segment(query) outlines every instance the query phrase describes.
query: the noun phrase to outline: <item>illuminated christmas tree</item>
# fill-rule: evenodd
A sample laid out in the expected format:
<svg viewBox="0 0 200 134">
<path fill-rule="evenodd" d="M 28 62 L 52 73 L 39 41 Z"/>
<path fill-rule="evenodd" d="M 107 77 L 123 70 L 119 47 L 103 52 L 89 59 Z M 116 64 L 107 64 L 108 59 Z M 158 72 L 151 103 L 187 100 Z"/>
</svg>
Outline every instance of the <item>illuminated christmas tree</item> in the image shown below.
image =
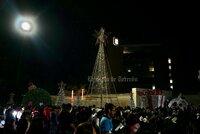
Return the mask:
<svg viewBox="0 0 200 134">
<path fill-rule="evenodd" d="M 58 84 L 59 92 L 57 97 L 55 105 L 57 106 L 61 106 L 61 105 L 66 103 L 66 101 L 65 92 L 64 92 L 66 84 L 62 81 L 59 83 Z"/>
<path fill-rule="evenodd" d="M 114 83 L 114 79 L 112 76 L 112 75 L 108 59 L 107 54 L 105 49 L 107 41 L 108 36 L 109 35 L 105 33 L 105 29 L 101 27 L 100 31 L 96 32 L 97 37 L 96 44 L 99 45 L 98 53 L 96 59 L 92 74 L 92 75 L 89 79 L 90 84 L 89 87 L 89 92 L 86 98 L 86 100 L 89 100 L 91 105 L 91 103 L 93 103 L 102 107 L 106 104 L 104 103 L 112 103 L 117 105 L 119 104 Z"/>
</svg>

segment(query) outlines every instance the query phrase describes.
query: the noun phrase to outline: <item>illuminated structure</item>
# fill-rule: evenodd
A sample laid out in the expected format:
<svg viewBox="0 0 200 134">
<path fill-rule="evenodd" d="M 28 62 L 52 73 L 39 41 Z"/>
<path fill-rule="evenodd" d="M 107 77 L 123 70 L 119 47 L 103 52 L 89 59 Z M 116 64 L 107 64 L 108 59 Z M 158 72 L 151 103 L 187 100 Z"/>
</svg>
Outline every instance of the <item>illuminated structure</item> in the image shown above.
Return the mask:
<svg viewBox="0 0 200 134">
<path fill-rule="evenodd" d="M 66 85 L 62 80 L 59 84 L 58 82 L 59 91 L 56 101 L 55 105 L 57 106 L 61 106 L 62 104 L 66 103 L 66 99 L 64 90 Z"/>
<path fill-rule="evenodd" d="M 108 37 L 109 36 L 105 33 L 105 29 L 103 28 L 101 28 L 99 32 L 96 32 L 97 36 L 97 39 L 96 44 L 99 44 L 99 48 L 96 60 L 92 74 L 92 75 L 89 79 L 90 84 L 89 87 L 89 92 L 87 96 L 86 95 L 86 99 L 87 103 L 89 101 L 92 103 L 102 107 L 105 103 L 109 103 L 118 104 L 118 100 L 116 94 L 116 89 L 114 84 L 115 80 L 113 79 L 109 63 L 106 53 L 105 46 L 106 48 L 106 40 Z"/>
<path fill-rule="evenodd" d="M 130 90 L 132 86 L 133 87 L 141 88 L 154 89 L 163 89 L 163 86 L 167 88 L 168 90 L 168 73 L 167 75 L 168 70 L 164 70 L 167 65 L 167 63 L 164 59 L 164 54 L 165 54 L 162 50 L 161 46 L 158 44 L 134 44 L 129 46 L 127 45 L 123 45 L 123 71 L 123 75 L 129 78 L 133 78 L 135 79 L 131 82 L 122 83 L 124 88 Z M 166 83 L 162 83 L 162 85 L 160 85 L 160 81 L 165 79 Z M 158 58 L 162 57 L 162 61 Z"/>
</svg>

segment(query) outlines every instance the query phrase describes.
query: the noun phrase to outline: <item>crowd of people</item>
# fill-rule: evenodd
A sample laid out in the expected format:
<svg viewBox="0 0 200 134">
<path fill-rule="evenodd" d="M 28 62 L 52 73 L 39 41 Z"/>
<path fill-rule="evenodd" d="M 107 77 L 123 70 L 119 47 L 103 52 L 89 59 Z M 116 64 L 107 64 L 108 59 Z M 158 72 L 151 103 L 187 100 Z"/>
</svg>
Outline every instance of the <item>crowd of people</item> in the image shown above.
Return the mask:
<svg viewBox="0 0 200 134">
<path fill-rule="evenodd" d="M 4 119 L 5 123 L 1 129 L 2 133 L 7 134 L 167 134 L 171 133 L 192 134 L 200 134 L 200 117 L 199 119 L 200 106 L 191 104 L 184 106 L 181 104 L 177 104 L 175 101 L 171 107 L 166 106 L 153 109 L 149 108 L 142 108 L 136 107 L 132 108 L 128 106 L 126 107 L 116 106 L 111 103 L 106 103 L 104 108 L 97 108 L 95 105 L 91 106 L 74 106 L 70 103 L 64 104 L 61 106 L 54 106 L 50 105 L 46 106 L 42 105 L 31 109 L 25 109 L 8 105 L 4 111 Z M 12 114 L 16 111 L 22 111 L 19 116 Z"/>
</svg>

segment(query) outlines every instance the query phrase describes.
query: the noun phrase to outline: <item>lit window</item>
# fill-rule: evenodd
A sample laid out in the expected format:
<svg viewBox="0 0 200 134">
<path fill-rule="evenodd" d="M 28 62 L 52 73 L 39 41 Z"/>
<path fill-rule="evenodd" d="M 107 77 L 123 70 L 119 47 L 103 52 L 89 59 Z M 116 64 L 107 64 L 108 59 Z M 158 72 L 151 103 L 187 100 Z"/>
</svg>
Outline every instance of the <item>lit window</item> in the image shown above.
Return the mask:
<svg viewBox="0 0 200 134">
<path fill-rule="evenodd" d="M 150 66 L 149 69 L 150 72 L 154 72 L 154 67 L 152 66 Z"/>
<path fill-rule="evenodd" d="M 155 85 L 152 85 L 152 89 L 155 90 Z"/>
<path fill-rule="evenodd" d="M 173 91 L 173 85 L 170 85 L 170 87 Z"/>
<path fill-rule="evenodd" d="M 171 58 L 168 58 L 168 64 L 171 64 Z"/>
<path fill-rule="evenodd" d="M 173 82 L 172 78 L 171 80 L 170 78 L 170 84 L 174 83 Z"/>
<path fill-rule="evenodd" d="M 131 69 L 129 69 L 126 71 L 130 73 L 131 71 Z"/>
<path fill-rule="evenodd" d="M 130 50 L 123 50 L 123 54 L 129 54 L 134 53 Z"/>
<path fill-rule="evenodd" d="M 170 71 L 172 67 L 171 66 L 171 65 L 168 66 L 169 68 Z"/>
</svg>

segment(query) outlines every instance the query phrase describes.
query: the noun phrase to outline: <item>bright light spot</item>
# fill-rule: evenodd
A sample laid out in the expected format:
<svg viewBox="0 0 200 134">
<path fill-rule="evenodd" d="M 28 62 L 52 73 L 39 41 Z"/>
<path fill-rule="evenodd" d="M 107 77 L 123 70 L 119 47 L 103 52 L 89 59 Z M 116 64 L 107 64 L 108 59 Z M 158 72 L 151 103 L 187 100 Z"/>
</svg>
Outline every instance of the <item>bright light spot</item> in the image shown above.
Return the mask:
<svg viewBox="0 0 200 134">
<path fill-rule="evenodd" d="M 16 117 L 17 113 L 17 111 L 13 111 L 12 115 L 14 116 L 12 117 Z"/>
<path fill-rule="evenodd" d="M 0 128 L 3 128 L 1 125 L 5 125 L 5 120 L 1 120 L 0 122 Z"/>
<path fill-rule="evenodd" d="M 170 84 L 174 83 L 173 82 L 172 78 L 171 80 L 170 78 Z"/>
<path fill-rule="evenodd" d="M 173 85 L 170 85 L 170 87 L 173 91 Z"/>
<path fill-rule="evenodd" d="M 171 58 L 168 58 L 168 64 L 171 64 Z"/>
<path fill-rule="evenodd" d="M 150 72 L 154 72 L 154 66 L 149 66 L 149 70 Z"/>
<path fill-rule="evenodd" d="M 31 32 L 32 26 L 32 24 L 31 23 L 27 21 L 23 21 L 21 24 L 21 29 L 26 32 Z"/>
<path fill-rule="evenodd" d="M 129 54 L 134 53 L 132 51 L 128 50 L 123 50 L 123 54 Z"/>
<path fill-rule="evenodd" d="M 20 119 L 23 112 L 22 111 L 18 111 L 16 115 L 17 119 Z"/>
<path fill-rule="evenodd" d="M 168 66 L 169 70 L 173 69 L 172 68 L 171 65 Z"/>
<path fill-rule="evenodd" d="M 152 89 L 155 90 L 155 85 L 152 85 Z"/>
<path fill-rule="evenodd" d="M 129 69 L 126 71 L 130 73 L 131 71 L 131 69 Z"/>
<path fill-rule="evenodd" d="M 113 45 L 118 46 L 119 44 L 119 39 L 115 37 L 113 37 Z"/>
<path fill-rule="evenodd" d="M 35 18 L 30 16 L 17 16 L 14 23 L 14 27 L 15 31 L 21 34 L 22 35 L 27 36 L 31 36 L 35 34 L 36 34 L 38 28 L 37 27 Z"/>
</svg>

